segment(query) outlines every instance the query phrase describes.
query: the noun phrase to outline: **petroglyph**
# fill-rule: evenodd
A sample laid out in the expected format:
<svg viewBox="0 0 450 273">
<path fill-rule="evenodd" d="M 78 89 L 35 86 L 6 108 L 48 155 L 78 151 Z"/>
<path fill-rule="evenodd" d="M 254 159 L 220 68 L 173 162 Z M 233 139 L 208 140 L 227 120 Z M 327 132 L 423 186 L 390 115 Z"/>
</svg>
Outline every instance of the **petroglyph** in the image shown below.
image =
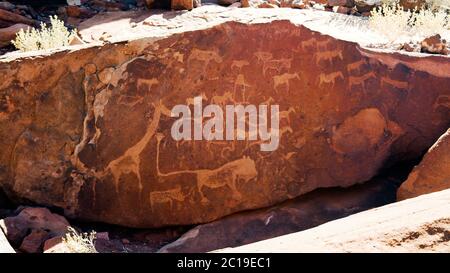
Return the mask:
<svg viewBox="0 0 450 273">
<path fill-rule="evenodd" d="M 338 58 L 341 60 L 343 60 L 342 50 L 334 50 L 332 51 L 324 51 L 315 53 L 316 64 L 319 65 L 321 61 L 332 63 L 334 59 Z"/>
<path fill-rule="evenodd" d="M 292 60 L 287 58 L 277 59 L 273 59 L 273 55 L 271 53 L 263 52 L 256 52 L 254 54 L 259 62 L 262 62 L 263 71 L 263 75 L 266 75 L 267 71 L 270 70 L 274 70 L 279 73 L 280 73 L 284 70 L 289 70 L 291 67 L 291 62 Z"/>
<path fill-rule="evenodd" d="M 234 60 L 231 65 L 232 70 L 233 69 L 237 68 L 239 71 L 245 66 L 249 65 L 249 62 L 245 60 Z"/>
<path fill-rule="evenodd" d="M 259 52 L 255 52 L 254 54 L 259 62 L 263 62 L 263 63 L 269 60 L 271 60 L 273 55 L 272 54 L 268 52 L 264 52 L 258 51 Z"/>
<path fill-rule="evenodd" d="M 340 71 L 336 71 L 338 72 L 334 72 L 327 74 L 323 74 L 323 73 L 319 75 L 319 86 L 321 86 L 324 84 L 331 84 L 334 86 L 337 79 L 344 79 L 344 76 L 342 72 Z"/>
<path fill-rule="evenodd" d="M 162 191 L 154 191 L 149 194 L 149 198 L 152 212 L 154 211 L 155 204 L 158 204 L 169 203 L 170 209 L 173 209 L 173 202 L 176 201 L 180 202 L 184 202 L 187 196 L 183 193 L 180 185 L 176 185 L 178 186 L 176 188 Z"/>
<path fill-rule="evenodd" d="M 237 87 L 242 87 L 243 95 L 242 93 L 243 98 L 243 102 L 245 102 L 245 92 L 246 88 L 250 87 L 252 86 L 247 83 L 243 74 L 239 74 L 236 79 L 234 83 L 234 95 L 236 98 Z"/>
<path fill-rule="evenodd" d="M 314 47 L 316 43 L 316 39 L 315 38 L 311 38 L 305 41 L 301 42 L 301 47 L 303 51 L 307 50 L 308 48 L 312 48 Z"/>
<path fill-rule="evenodd" d="M 353 86 L 358 86 L 358 85 L 362 86 L 363 89 L 365 89 L 365 81 L 366 81 L 371 78 L 376 78 L 376 76 L 375 72 L 371 71 L 371 72 L 365 74 L 361 76 L 349 76 L 348 81 L 348 85 L 350 89 Z"/>
<path fill-rule="evenodd" d="M 222 106 L 224 106 L 229 102 L 236 104 L 236 102 L 233 97 L 233 96 L 230 92 L 226 92 L 224 95 L 220 96 L 221 95 L 216 95 L 211 98 L 211 103 L 214 104 Z"/>
<path fill-rule="evenodd" d="M 140 96 L 121 95 L 120 95 L 117 101 L 119 105 L 124 105 L 128 107 L 135 107 L 136 105 L 144 102 L 144 97 Z"/>
<path fill-rule="evenodd" d="M 222 58 L 216 51 L 206 50 L 202 50 L 194 48 L 191 53 L 188 60 L 190 61 L 193 60 L 204 62 L 204 67 L 207 67 L 211 61 L 218 62 L 216 63 L 220 63 L 222 62 Z"/>
<path fill-rule="evenodd" d="M 257 172 L 255 162 L 250 158 L 245 156 L 242 158 L 227 163 L 215 169 L 184 170 L 174 171 L 164 173 L 159 169 L 160 145 L 161 141 L 165 136 L 161 134 L 156 134 L 157 142 L 156 167 L 157 175 L 160 177 L 167 177 L 176 175 L 191 174 L 196 174 L 196 183 L 197 189 L 201 196 L 201 200 L 203 203 L 208 201 L 203 191 L 204 186 L 205 187 L 214 189 L 227 186 L 231 190 L 234 197 L 238 199 L 243 195 L 238 191 L 236 183 L 242 179 L 246 183 L 257 177 Z"/>
<path fill-rule="evenodd" d="M 400 81 L 388 78 L 389 77 L 382 77 L 381 79 L 381 83 L 383 84 L 387 84 L 395 87 L 399 89 L 407 89 L 408 87 L 408 83 L 403 81 Z"/>
<path fill-rule="evenodd" d="M 280 111 L 279 113 L 279 117 L 280 121 L 284 119 L 286 119 L 288 122 L 289 125 L 291 123 L 290 116 L 291 113 L 296 113 L 296 111 L 294 107 L 289 107 L 289 109 L 285 111 Z"/>
<path fill-rule="evenodd" d="M 277 73 L 281 73 L 284 69 L 286 71 L 290 69 L 291 67 L 291 59 L 281 59 L 277 60 L 268 60 L 264 62 L 263 63 L 263 75 L 266 75 L 268 70 L 273 70 L 277 72 Z"/>
<path fill-rule="evenodd" d="M 159 106 L 155 106 L 153 117 L 150 121 L 145 134 L 141 139 L 141 140 L 127 150 L 123 155 L 112 161 L 108 165 L 102 175 L 106 175 L 108 170 L 113 176 L 115 184 L 116 192 L 119 193 L 119 187 L 120 177 L 125 174 L 129 174 L 131 173 L 135 174 L 138 180 L 140 192 L 143 188 L 142 180 L 140 173 L 140 164 L 141 162 L 140 155 L 154 135 L 157 129 L 161 116 L 161 110 Z"/>
<path fill-rule="evenodd" d="M 320 51 L 326 51 L 328 49 L 328 45 L 332 44 L 330 39 L 326 39 L 328 40 L 318 41 L 316 43 L 316 48 Z"/>
<path fill-rule="evenodd" d="M 276 91 L 278 87 L 284 85 L 288 88 L 286 89 L 289 90 L 290 89 L 289 82 L 291 80 L 297 79 L 299 80 L 301 79 L 298 73 L 285 73 L 281 75 L 274 76 L 273 81 L 274 79 L 274 88 Z"/>
<path fill-rule="evenodd" d="M 157 85 L 159 83 L 158 79 L 154 78 L 150 79 L 144 79 L 140 78 L 138 79 L 137 80 L 137 88 L 142 90 L 143 89 L 147 90 L 151 90 L 153 86 L 153 85 Z"/>
<path fill-rule="evenodd" d="M 440 95 L 436 100 L 436 101 L 433 106 L 434 109 L 441 106 L 448 108 L 450 108 L 450 96 L 448 95 Z"/>
<path fill-rule="evenodd" d="M 347 71 L 348 73 L 352 73 L 357 72 L 355 73 L 360 74 L 361 67 L 365 64 L 365 61 L 363 60 L 361 60 L 356 62 L 348 64 L 347 67 Z"/>
</svg>

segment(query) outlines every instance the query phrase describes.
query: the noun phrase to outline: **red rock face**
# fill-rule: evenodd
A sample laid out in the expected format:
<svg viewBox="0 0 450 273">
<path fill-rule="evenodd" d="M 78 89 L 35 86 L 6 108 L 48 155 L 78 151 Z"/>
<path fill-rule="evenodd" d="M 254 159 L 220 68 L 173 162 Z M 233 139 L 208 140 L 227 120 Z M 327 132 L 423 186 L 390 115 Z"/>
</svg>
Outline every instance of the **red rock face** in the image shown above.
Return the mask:
<svg viewBox="0 0 450 273">
<path fill-rule="evenodd" d="M 69 215 L 86 219 L 137 227 L 155 227 L 207 222 L 238 211 L 269 206 L 321 187 L 348 186 L 369 180 L 382 167 L 401 160 L 419 156 L 450 124 L 448 101 L 450 94 L 450 65 L 447 57 L 413 57 L 390 53 L 377 53 L 362 49 L 356 44 L 339 40 L 284 21 L 248 25 L 230 22 L 208 29 L 177 34 L 154 42 L 147 40 L 87 49 L 68 54 L 58 53 L 46 58 L 0 64 L 0 148 L 0 181 L 9 193 L 39 203 L 64 207 Z M 280 144 L 274 152 L 260 151 L 260 141 L 175 141 L 171 135 L 171 127 L 178 118 L 171 117 L 170 110 L 176 105 L 190 105 L 196 96 L 203 96 L 203 104 L 279 105 Z"/>
</svg>

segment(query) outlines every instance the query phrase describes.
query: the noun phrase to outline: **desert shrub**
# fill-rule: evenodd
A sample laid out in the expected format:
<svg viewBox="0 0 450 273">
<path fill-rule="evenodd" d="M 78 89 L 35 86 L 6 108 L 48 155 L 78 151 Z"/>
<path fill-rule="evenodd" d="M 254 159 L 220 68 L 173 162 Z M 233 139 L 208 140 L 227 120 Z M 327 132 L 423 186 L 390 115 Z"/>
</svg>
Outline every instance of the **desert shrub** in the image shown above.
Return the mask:
<svg viewBox="0 0 450 273">
<path fill-rule="evenodd" d="M 383 0 L 387 2 L 373 10 L 369 19 L 369 24 L 371 29 L 387 38 L 388 42 L 392 43 L 399 42 L 406 40 L 417 40 L 437 34 L 440 34 L 445 37 L 449 30 L 450 26 L 450 19 L 448 9 L 443 6 L 441 2 L 450 2 L 450 0 L 429 0 L 430 6 L 419 10 L 405 10 L 394 0 L 391 3 L 387 3 L 392 0 Z M 432 5 L 430 4 L 434 1 Z"/>
<path fill-rule="evenodd" d="M 411 19 L 411 23 L 413 26 L 413 30 L 418 36 L 423 37 L 441 33 L 447 31 L 450 26 L 449 21 L 449 17 L 446 11 L 442 10 L 436 10 L 434 11 L 430 9 L 423 9 L 418 12 L 414 14 L 414 15 Z"/>
<path fill-rule="evenodd" d="M 393 4 L 393 5 L 385 3 L 379 7 L 372 10 L 370 19 L 369 20 L 369 24 L 372 29 L 386 37 L 390 42 L 394 42 L 408 33 L 412 29 L 409 23 L 412 15 L 412 11 L 406 11 L 398 4 Z"/>
<path fill-rule="evenodd" d="M 427 0 L 427 5 L 430 9 L 435 10 L 446 10 L 450 9 L 450 0 Z"/>
<path fill-rule="evenodd" d="M 51 49 L 65 46 L 69 45 L 69 44 L 76 32 L 76 30 L 70 31 L 64 26 L 64 22 L 58 19 L 57 16 L 51 16 L 50 19 L 50 26 L 48 26 L 44 23 L 41 23 L 40 29 L 30 28 L 26 30 L 20 30 L 17 34 L 16 39 L 12 42 L 15 47 L 21 51 L 31 51 L 38 50 Z"/>
<path fill-rule="evenodd" d="M 434 10 L 439 9 L 449 9 L 450 7 L 450 0 L 425 0 L 427 7 Z M 399 0 L 381 0 L 381 2 L 382 4 L 393 5 L 397 4 L 401 1 Z"/>
<path fill-rule="evenodd" d="M 68 231 L 68 232 L 63 239 L 63 242 L 71 252 L 76 253 L 94 253 L 98 252 L 95 249 L 94 245 L 94 241 L 96 237 L 96 233 L 95 232 L 87 233 L 81 233 L 77 232 L 74 228 L 70 227 L 69 226 Z"/>
</svg>

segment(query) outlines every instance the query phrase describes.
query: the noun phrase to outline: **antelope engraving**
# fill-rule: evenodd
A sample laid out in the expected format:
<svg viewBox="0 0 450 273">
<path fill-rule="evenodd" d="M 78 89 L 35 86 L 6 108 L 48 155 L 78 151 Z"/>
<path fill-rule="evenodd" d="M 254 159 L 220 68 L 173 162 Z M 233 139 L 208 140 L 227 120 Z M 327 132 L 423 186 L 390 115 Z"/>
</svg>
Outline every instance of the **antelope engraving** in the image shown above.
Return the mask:
<svg viewBox="0 0 450 273">
<path fill-rule="evenodd" d="M 337 79 L 344 79 L 344 76 L 342 72 L 338 71 L 337 72 L 333 72 L 328 74 L 320 74 L 319 79 L 319 86 L 321 86 L 324 84 L 331 84 L 334 86 Z"/>
<path fill-rule="evenodd" d="M 361 67 L 363 66 L 365 62 L 364 60 L 361 60 L 356 62 L 348 64 L 347 67 L 347 71 L 350 73 L 357 72 L 357 74 L 360 74 Z"/>
<path fill-rule="evenodd" d="M 211 61 L 218 62 L 216 63 L 221 63 L 222 61 L 222 59 L 218 53 L 214 51 L 203 50 L 197 49 L 193 49 L 192 52 L 189 57 L 189 60 L 196 60 L 204 62 L 204 67 L 207 67 Z"/>
<path fill-rule="evenodd" d="M 149 197 L 152 213 L 156 204 L 169 203 L 169 205 L 172 210 L 173 206 L 173 202 L 176 201 L 181 202 L 185 201 L 186 197 L 183 193 L 180 185 L 179 184 L 176 188 L 162 191 L 156 191 L 149 193 Z"/>
<path fill-rule="evenodd" d="M 332 63 L 334 59 L 338 58 L 341 60 L 343 60 L 342 50 L 335 50 L 333 51 L 328 51 L 318 52 L 315 54 L 316 62 L 317 65 L 322 61 L 328 62 Z"/>
<path fill-rule="evenodd" d="M 297 79 L 300 80 L 300 75 L 299 77 L 298 73 L 283 73 L 285 74 L 275 76 L 273 77 L 274 83 L 274 87 L 275 91 L 279 86 L 285 85 L 287 86 L 287 90 L 289 90 L 290 86 L 289 85 L 289 80 Z"/>
<path fill-rule="evenodd" d="M 316 39 L 315 38 L 311 38 L 305 41 L 301 42 L 301 46 L 302 50 L 306 50 L 307 48 L 311 48 L 315 46 L 316 42 Z"/>
<path fill-rule="evenodd" d="M 365 81 L 371 78 L 376 78 L 376 74 L 372 71 L 370 72 L 365 74 L 361 76 L 350 76 L 348 81 L 348 85 L 350 89 L 353 86 L 361 85 L 363 89 L 364 87 L 365 89 Z"/>
</svg>

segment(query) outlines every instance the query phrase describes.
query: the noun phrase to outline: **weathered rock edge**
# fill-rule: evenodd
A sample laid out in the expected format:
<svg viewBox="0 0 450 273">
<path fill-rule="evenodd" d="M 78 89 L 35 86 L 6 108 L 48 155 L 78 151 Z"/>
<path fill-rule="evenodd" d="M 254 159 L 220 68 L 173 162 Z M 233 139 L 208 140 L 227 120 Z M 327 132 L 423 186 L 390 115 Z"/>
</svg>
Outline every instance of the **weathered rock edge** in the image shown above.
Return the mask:
<svg viewBox="0 0 450 273">
<path fill-rule="evenodd" d="M 69 216 L 133 227 L 154 227 L 204 223 L 238 211 L 270 206 L 321 187 L 348 186 L 370 180 L 382 166 L 421 155 L 450 124 L 449 106 L 450 66 L 448 58 L 435 56 L 418 57 L 369 51 L 352 42 L 342 41 L 285 21 L 274 21 L 270 23 L 248 24 L 229 22 L 211 28 L 178 34 L 156 40 L 152 38 L 85 49 L 69 53 L 63 52 L 44 57 L 0 63 L 0 183 L 9 194 L 44 205 L 63 207 Z M 280 104 L 281 141 L 279 150 L 266 154 L 259 151 L 259 146 L 251 142 L 175 142 L 170 137 L 170 128 L 174 120 L 168 111 L 176 104 L 186 104 L 197 95 L 204 95 L 204 103 L 227 104 Z"/>
<path fill-rule="evenodd" d="M 235 253 L 248 252 L 331 252 L 375 252 L 448 252 L 450 248 L 450 239 L 448 235 L 450 228 L 450 189 L 442 191 L 424 195 L 348 216 L 348 217 L 333 221 L 311 229 L 239 247 L 219 250 L 216 252 L 231 252 Z"/>
<path fill-rule="evenodd" d="M 397 193 L 397 199 L 402 200 L 418 196 L 424 194 L 439 191 L 450 188 L 450 129 L 448 129 L 433 145 L 427 152 L 422 160 L 409 175 L 408 179 L 402 184 Z"/>
</svg>

